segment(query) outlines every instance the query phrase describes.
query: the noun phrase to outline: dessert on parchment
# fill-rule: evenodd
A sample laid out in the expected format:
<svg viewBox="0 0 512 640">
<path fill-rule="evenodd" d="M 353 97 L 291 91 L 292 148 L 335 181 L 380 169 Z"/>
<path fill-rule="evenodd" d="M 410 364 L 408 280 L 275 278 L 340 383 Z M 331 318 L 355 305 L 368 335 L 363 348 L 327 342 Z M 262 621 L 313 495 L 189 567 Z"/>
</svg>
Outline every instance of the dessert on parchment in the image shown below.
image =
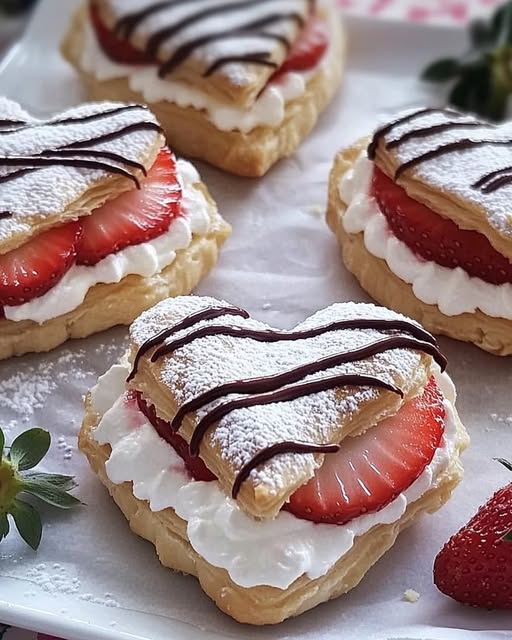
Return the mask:
<svg viewBox="0 0 512 640">
<path fill-rule="evenodd" d="M 29 352 L 47 351 L 71 338 L 83 337 L 118 324 L 128 324 L 143 311 L 168 296 L 189 293 L 216 261 L 218 250 L 230 231 L 191 164 L 177 159 L 166 145 L 161 127 L 152 113 L 142 105 L 118 103 L 95 103 L 79 106 L 45 120 L 34 119 L 15 102 L 2 98 L 0 102 L 0 359 Z"/>
<path fill-rule="evenodd" d="M 342 248 L 345 263 L 368 293 L 382 304 L 413 317 L 431 331 L 469 342 L 498 355 L 512 355 L 512 124 L 497 126 L 451 110 L 422 107 L 402 113 L 376 131 L 373 138 L 360 140 L 337 155 L 331 172 L 327 220 Z"/>
<path fill-rule="evenodd" d="M 460 454 L 468 439 L 455 408 L 455 391 L 434 338 L 416 323 L 396 313 L 373 305 L 351 303 L 337 304 L 318 312 L 290 331 L 276 330 L 251 318 L 244 310 L 211 298 L 181 297 L 163 301 L 142 315 L 131 325 L 129 353 L 102 377 L 86 399 L 86 413 L 79 439 L 80 447 L 137 534 L 153 542 L 163 566 L 197 576 L 204 591 L 224 612 L 241 622 L 261 625 L 277 623 L 351 590 L 394 542 L 398 534 L 421 513 L 435 511 L 444 504 L 461 478 Z"/>
<path fill-rule="evenodd" d="M 222 2 L 215 0 L 156 2 L 152 0 L 84 0 L 75 14 L 62 44 L 63 55 L 79 73 L 92 98 L 137 101 L 149 104 L 165 128 L 169 142 L 178 153 L 204 160 L 236 174 L 247 176 L 261 176 L 278 160 L 293 153 L 312 128 L 340 85 L 345 58 L 345 41 L 339 14 L 331 0 L 229 0 Z"/>
</svg>

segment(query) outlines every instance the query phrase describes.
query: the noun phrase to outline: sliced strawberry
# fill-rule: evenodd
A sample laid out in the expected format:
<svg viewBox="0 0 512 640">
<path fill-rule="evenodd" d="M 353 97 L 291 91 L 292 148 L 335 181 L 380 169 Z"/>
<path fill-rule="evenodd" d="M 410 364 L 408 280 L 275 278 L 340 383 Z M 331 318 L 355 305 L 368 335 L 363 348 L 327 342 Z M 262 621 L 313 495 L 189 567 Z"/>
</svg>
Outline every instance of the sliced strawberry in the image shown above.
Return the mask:
<svg viewBox="0 0 512 640">
<path fill-rule="evenodd" d="M 277 71 L 274 77 L 288 72 L 299 71 L 305 71 L 314 68 L 319 62 L 325 53 L 329 45 L 329 36 L 328 27 L 325 21 L 317 16 L 313 15 L 308 20 L 298 38 L 290 50 L 287 58 L 283 64 Z"/>
<path fill-rule="evenodd" d="M 137 50 L 130 42 L 119 37 L 103 23 L 99 10 L 93 4 L 90 11 L 92 24 L 99 43 L 105 54 L 113 61 L 121 64 L 134 65 L 139 65 L 150 64 L 154 62 L 144 51 Z"/>
<path fill-rule="evenodd" d="M 174 157 L 168 148 L 163 148 L 156 161 L 141 184 L 141 190 L 134 189 L 124 193 L 95 210 L 88 216 L 81 218 L 83 233 L 77 249 L 77 264 L 93 265 L 109 255 L 130 246 L 142 243 L 157 237 L 168 230 L 173 218 L 180 213 L 181 189 L 177 177 Z"/>
<path fill-rule="evenodd" d="M 392 501 L 415 481 L 430 462 L 440 444 L 444 429 L 445 410 L 443 404 L 443 397 L 432 377 L 422 395 L 405 403 L 395 416 L 386 419 L 359 437 L 345 438 L 338 453 L 326 456 L 323 464 L 312 479 L 293 494 L 285 508 L 298 517 L 320 523 L 343 524 L 361 515 L 378 511 Z"/>
<path fill-rule="evenodd" d="M 395 236 L 405 243 L 414 253 L 425 259 L 449 268 L 461 267 L 471 276 L 480 278 L 485 281 L 497 285 L 512 281 L 512 263 L 504 256 L 495 250 L 485 236 L 475 231 L 462 230 L 452 221 L 439 215 L 426 206 L 409 197 L 403 188 L 396 184 L 379 169 L 375 167 L 372 184 L 372 193 L 389 224 Z"/>
<path fill-rule="evenodd" d="M 210 471 L 199 457 L 192 457 L 190 456 L 188 443 L 179 435 L 173 432 L 169 423 L 159 418 L 156 413 L 155 407 L 147 404 L 141 394 L 137 392 L 137 402 L 140 410 L 148 419 L 161 437 L 169 443 L 183 460 L 187 469 L 194 479 L 200 481 L 212 481 L 217 479 L 215 475 Z"/>
<path fill-rule="evenodd" d="M 14 250 L 0 256 L 0 305 L 15 306 L 23 304 L 43 295 L 57 284 L 75 262 L 77 244 L 81 235 L 81 227 L 80 222 L 72 222 L 62 226 L 51 229 L 38 235 L 25 244 Z"/>
</svg>

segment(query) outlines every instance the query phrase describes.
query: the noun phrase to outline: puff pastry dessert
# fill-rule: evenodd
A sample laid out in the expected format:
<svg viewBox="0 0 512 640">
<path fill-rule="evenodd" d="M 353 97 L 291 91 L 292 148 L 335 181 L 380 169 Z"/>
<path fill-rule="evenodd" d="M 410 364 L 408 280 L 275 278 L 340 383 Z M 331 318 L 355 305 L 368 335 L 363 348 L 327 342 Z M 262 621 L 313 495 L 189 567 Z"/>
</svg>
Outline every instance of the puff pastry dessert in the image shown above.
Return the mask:
<svg viewBox="0 0 512 640">
<path fill-rule="evenodd" d="M 128 324 L 144 310 L 170 295 L 188 294 L 216 261 L 218 249 L 230 231 L 191 164 L 176 159 L 165 143 L 161 126 L 151 112 L 142 105 L 118 103 L 99 103 L 83 105 L 45 120 L 35 119 L 10 100 L 0 97 L 0 359 L 29 352 L 47 351 L 71 338 L 80 338 L 119 324 Z"/>
<path fill-rule="evenodd" d="M 327 220 L 342 247 L 345 264 L 369 294 L 381 303 L 416 319 L 432 332 L 472 343 L 497 355 L 512 355 L 512 125 L 495 126 L 451 110 L 423 108 L 404 112 L 376 131 L 372 139 L 361 140 L 337 154 L 330 178 Z"/>
<path fill-rule="evenodd" d="M 214 0 L 159 2 L 155 0 L 82 0 L 61 46 L 63 55 L 79 73 L 93 99 L 117 99 L 148 103 L 165 128 L 170 143 L 176 152 L 200 159 L 241 176 L 262 176 L 278 159 L 292 154 L 312 128 L 340 85 L 345 55 L 345 42 L 339 15 L 331 0 L 228 0 L 221 2 Z"/>
<path fill-rule="evenodd" d="M 182 297 L 163 301 L 137 319 L 130 328 L 131 346 L 122 363 L 112 366 L 88 396 L 78 445 L 128 520 L 134 532 L 154 543 L 162 565 L 197 577 L 203 589 L 224 612 L 241 622 L 259 625 L 277 623 L 351 590 L 418 514 L 437 510 L 448 498 L 463 474 L 458 456 L 468 440 L 455 408 L 455 391 L 434 338 L 413 321 L 391 311 L 368 304 L 336 304 L 317 313 L 290 331 L 278 331 L 250 318 L 245 311 L 212 298 Z"/>
</svg>

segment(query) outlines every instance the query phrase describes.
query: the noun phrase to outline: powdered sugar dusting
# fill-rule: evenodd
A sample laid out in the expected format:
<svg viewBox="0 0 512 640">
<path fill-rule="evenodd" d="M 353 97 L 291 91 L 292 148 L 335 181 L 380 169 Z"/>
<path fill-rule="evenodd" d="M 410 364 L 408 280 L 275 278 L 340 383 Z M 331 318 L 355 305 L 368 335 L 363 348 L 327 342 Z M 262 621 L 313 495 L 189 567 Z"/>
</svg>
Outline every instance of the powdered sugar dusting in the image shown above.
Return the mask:
<svg viewBox="0 0 512 640">
<path fill-rule="evenodd" d="M 263 343 L 247 338 L 212 336 L 195 340 L 168 357 L 162 366 L 161 381 L 173 391 L 180 405 L 205 392 L 226 382 L 277 374 L 334 354 L 363 347 L 381 338 L 384 333 L 373 330 L 340 330 L 313 338 L 291 342 Z M 331 441 L 333 428 L 340 414 L 354 415 L 365 402 L 376 398 L 380 392 L 376 389 L 360 387 L 326 391 L 292 401 L 241 409 L 232 412 L 221 420 L 212 435 L 213 443 L 220 447 L 222 455 L 237 471 L 261 449 L 284 440 L 324 443 Z M 415 386 L 421 355 L 416 351 L 396 349 L 365 360 L 343 365 L 306 377 L 305 381 L 329 375 L 347 374 L 376 375 L 387 382 L 399 384 L 406 392 Z M 227 304 L 210 298 L 181 297 L 167 300 L 141 315 L 131 327 L 131 339 L 139 346 L 164 328 L 171 326 L 187 316 L 209 307 L 223 306 Z M 276 493 L 292 482 L 291 473 L 298 478 L 314 471 L 314 459 L 312 455 L 294 456 L 290 454 L 277 457 L 252 472 L 253 481 Z M 385 319 L 404 319 L 401 315 L 370 304 L 340 303 L 318 312 L 296 327 L 300 329 L 324 325 L 337 320 L 366 318 Z M 212 321 L 204 321 L 195 325 L 193 329 L 213 323 L 240 326 L 257 329 L 269 329 L 268 325 L 254 320 L 225 316 Z M 196 422 L 215 406 L 228 398 L 222 398 L 196 413 Z M 188 333 L 188 329 L 173 335 L 172 339 Z M 294 472 L 289 471 L 292 459 Z"/>
<path fill-rule="evenodd" d="M 191 53 L 191 57 L 207 68 L 219 58 L 234 56 L 241 56 L 255 52 L 269 51 L 269 59 L 274 60 L 279 64 L 284 60 L 286 49 L 280 42 L 257 34 L 275 34 L 290 40 L 296 29 L 296 21 L 289 15 L 295 12 L 305 18 L 309 7 L 307 0 L 281 0 L 263 1 L 240 7 L 235 6 L 228 12 L 206 13 L 226 3 L 215 0 L 199 0 L 198 2 L 169 4 L 166 8 L 149 16 L 140 23 L 135 32 L 133 38 L 140 38 L 144 43 L 152 35 L 169 26 L 179 24 L 198 14 L 201 20 L 195 20 L 163 42 L 159 51 L 159 59 L 164 60 L 172 56 L 178 48 L 191 41 L 217 33 L 226 33 L 225 37 L 210 41 L 197 48 Z M 116 21 L 124 16 L 135 13 L 155 4 L 154 0 L 107 0 L 107 4 L 115 17 Z M 250 76 L 247 70 L 255 67 L 246 64 L 232 63 L 223 67 L 220 71 L 236 86 L 247 86 Z M 244 29 L 245 33 L 236 38 L 235 32 L 248 24 L 261 22 L 262 27 L 253 29 L 254 35 L 248 36 L 248 28 Z M 270 17 L 282 15 L 281 19 L 270 20 Z"/>
<path fill-rule="evenodd" d="M 106 102 L 86 104 L 66 111 L 47 121 L 38 120 L 27 113 L 16 103 L 5 98 L 0 98 L 0 120 L 21 120 L 37 127 L 25 127 L 16 132 L 16 127 L 3 129 L 0 138 L 0 157 L 27 157 L 79 141 L 86 140 L 116 131 L 132 124 L 144 122 L 157 123 L 155 117 L 143 107 L 113 113 L 102 118 L 58 125 L 51 122 L 65 118 L 78 118 L 108 111 L 123 106 L 119 103 Z M 28 231 L 31 227 L 26 218 L 58 214 L 85 193 L 99 180 L 109 174 L 105 170 L 89 169 L 66 166 L 49 166 L 2 183 L 0 191 L 0 211 L 12 212 L 13 218 L 0 219 L 0 243 L 16 234 Z M 160 135 L 156 130 L 137 130 L 93 146 L 94 151 L 104 151 L 117 154 L 136 161 L 146 158 Z M 7 168 L 0 162 L 0 177 L 13 172 L 13 168 Z M 123 168 L 122 164 L 109 160 L 109 163 Z M 81 152 L 81 159 L 92 159 L 85 154 Z"/>
<path fill-rule="evenodd" d="M 490 224 L 503 236 L 508 238 L 512 237 L 512 184 L 490 193 L 485 193 L 472 187 L 475 182 L 493 171 L 512 166 L 512 121 L 499 126 L 491 127 L 482 122 L 482 127 L 459 127 L 446 131 L 408 140 L 393 150 L 402 164 L 440 146 L 464 139 L 469 139 L 477 141 L 486 139 L 511 141 L 509 145 L 502 146 L 492 145 L 474 146 L 468 149 L 454 151 L 423 162 L 410 171 L 429 184 L 444 192 L 454 193 L 482 209 L 486 214 Z M 473 123 L 477 120 L 470 116 L 459 118 L 448 112 L 434 112 L 420 115 L 407 122 L 394 127 L 385 137 L 386 143 L 399 138 L 404 134 L 425 127 L 430 127 L 454 121 Z M 411 113 L 417 110 L 409 110 L 397 115 L 396 119 Z"/>
</svg>

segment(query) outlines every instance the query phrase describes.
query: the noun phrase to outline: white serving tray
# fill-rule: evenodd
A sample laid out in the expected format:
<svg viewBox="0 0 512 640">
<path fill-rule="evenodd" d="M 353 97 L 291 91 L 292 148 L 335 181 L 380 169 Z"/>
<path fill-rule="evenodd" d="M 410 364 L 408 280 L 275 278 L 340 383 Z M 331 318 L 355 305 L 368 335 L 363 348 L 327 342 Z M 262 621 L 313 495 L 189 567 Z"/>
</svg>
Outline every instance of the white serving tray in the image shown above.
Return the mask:
<svg viewBox="0 0 512 640">
<path fill-rule="evenodd" d="M 461 607 L 439 594 L 432 585 L 431 568 L 435 553 L 449 537 L 497 487 L 508 481 L 506 472 L 490 458 L 510 452 L 510 390 L 512 383 L 511 359 L 497 359 L 469 346 L 443 339 L 443 347 L 450 359 L 450 371 L 458 386 L 460 410 L 474 441 L 465 458 L 467 478 L 443 511 L 422 519 L 406 533 L 351 594 L 274 628 L 255 629 L 238 625 L 217 611 L 192 578 L 176 575 L 160 567 L 152 547 L 131 534 L 125 522 L 76 450 L 76 434 L 81 420 L 81 396 L 124 350 L 126 330 L 116 329 L 88 340 L 74 342 L 48 355 L 28 357 L 0 364 L 0 418 L 9 438 L 32 423 L 48 427 L 53 432 L 53 448 L 45 468 L 77 475 L 80 496 L 89 506 L 71 514 L 44 513 L 47 524 L 38 555 L 23 546 L 15 534 L 0 545 L 0 622 L 73 639 L 151 638 L 157 640 L 220 640 L 230 638 L 281 640 L 343 640 L 420 638 L 424 640 L 495 640 L 512 637 L 512 615 L 483 612 Z M 238 179 L 206 166 L 199 166 L 224 215 L 234 226 L 234 233 L 223 252 L 219 266 L 197 292 L 222 297 L 247 308 L 253 315 L 277 326 L 289 327 L 314 311 L 337 300 L 367 299 L 341 264 L 337 244 L 323 222 L 327 175 L 336 149 L 371 130 L 378 119 L 398 109 L 433 99 L 416 80 L 420 68 L 435 55 L 463 50 L 464 34 L 448 29 L 350 19 L 348 26 L 351 43 L 349 69 L 343 89 L 299 154 L 275 167 L 264 180 Z M 58 56 L 58 42 L 76 1 L 48 0 L 41 1 L 25 36 L 0 66 L 0 91 L 40 116 L 79 102 L 84 97 L 72 71 Z M 401 594 L 410 587 L 422 594 L 417 604 L 404 603 Z"/>
</svg>

